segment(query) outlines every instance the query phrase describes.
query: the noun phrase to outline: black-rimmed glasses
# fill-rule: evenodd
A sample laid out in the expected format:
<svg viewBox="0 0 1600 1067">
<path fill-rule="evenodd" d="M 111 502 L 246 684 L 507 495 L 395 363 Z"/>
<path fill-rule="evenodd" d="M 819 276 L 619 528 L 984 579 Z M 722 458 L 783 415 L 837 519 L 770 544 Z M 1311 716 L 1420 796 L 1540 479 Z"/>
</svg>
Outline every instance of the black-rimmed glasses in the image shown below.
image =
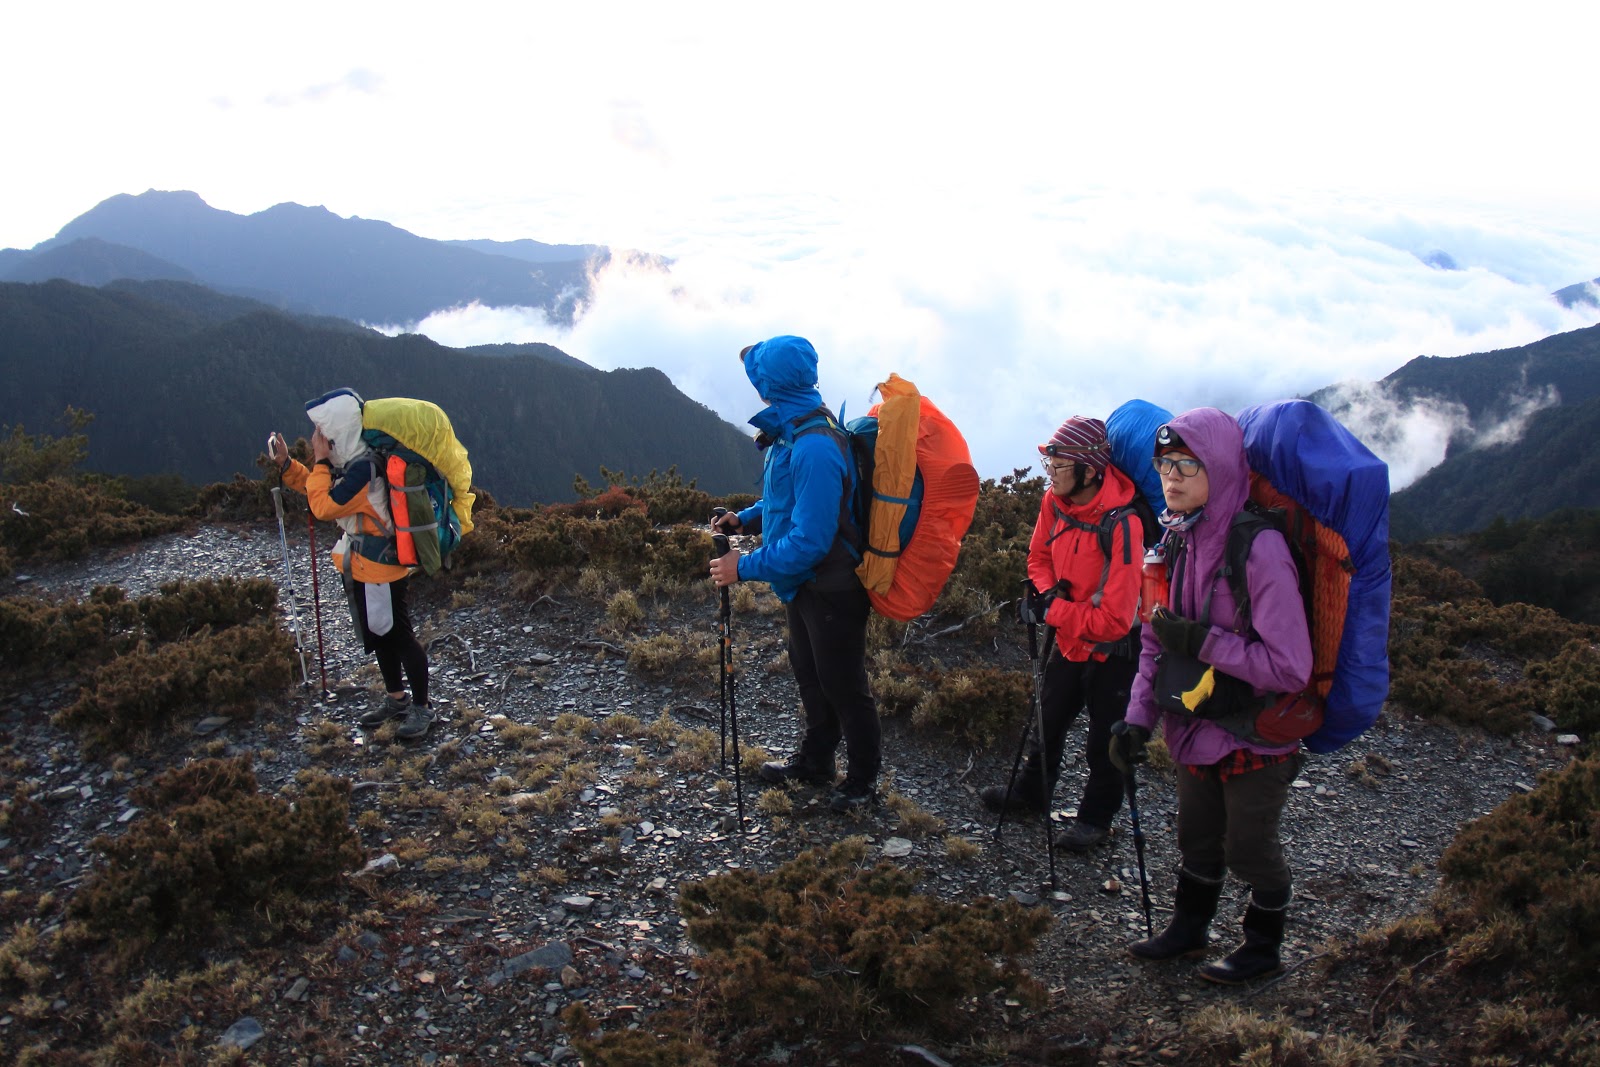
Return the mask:
<svg viewBox="0 0 1600 1067">
<path fill-rule="evenodd" d="M 1176 470 L 1179 476 L 1186 479 L 1194 477 L 1204 468 L 1204 464 L 1197 459 L 1188 457 L 1177 458 L 1168 456 L 1158 456 L 1153 458 L 1152 463 L 1158 474 L 1165 476 Z"/>
</svg>

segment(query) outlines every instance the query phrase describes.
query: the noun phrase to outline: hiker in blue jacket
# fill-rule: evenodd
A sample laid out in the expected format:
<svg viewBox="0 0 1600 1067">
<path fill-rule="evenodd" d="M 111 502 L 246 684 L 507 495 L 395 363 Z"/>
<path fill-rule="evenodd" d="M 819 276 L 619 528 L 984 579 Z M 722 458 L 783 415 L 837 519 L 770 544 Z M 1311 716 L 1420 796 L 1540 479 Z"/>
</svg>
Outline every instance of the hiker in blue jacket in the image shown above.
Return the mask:
<svg viewBox="0 0 1600 1067">
<path fill-rule="evenodd" d="M 805 730 L 797 750 L 787 760 L 764 763 L 759 773 L 766 782 L 832 785 L 836 775 L 835 752 L 842 738 L 849 758 L 846 777 L 830 798 L 833 810 L 848 813 L 876 802 L 881 758 L 881 729 L 865 666 L 869 597 L 855 574 L 861 541 L 848 507 L 855 477 L 846 442 L 817 390 L 817 355 L 809 340 L 781 335 L 742 350 L 740 358 L 748 377 L 767 406 L 749 420 L 766 443 L 762 498 L 744 511 L 724 513 L 715 523 L 725 533 L 762 534 L 763 544 L 745 556 L 735 551 L 711 562 L 711 576 L 720 588 L 741 580 L 765 580 L 787 608 L 788 653 L 805 714 Z"/>
</svg>

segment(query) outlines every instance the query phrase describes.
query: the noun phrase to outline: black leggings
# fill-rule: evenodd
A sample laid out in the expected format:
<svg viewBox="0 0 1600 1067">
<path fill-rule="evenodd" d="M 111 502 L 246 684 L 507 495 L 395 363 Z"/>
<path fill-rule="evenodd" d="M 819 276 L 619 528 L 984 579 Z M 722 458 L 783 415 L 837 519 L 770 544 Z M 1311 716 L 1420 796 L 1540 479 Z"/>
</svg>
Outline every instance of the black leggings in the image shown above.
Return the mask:
<svg viewBox="0 0 1600 1067">
<path fill-rule="evenodd" d="M 404 692 L 404 681 L 409 679 L 413 701 L 426 706 L 428 702 L 429 673 L 427 655 L 415 635 L 409 617 L 406 598 L 407 578 L 372 588 L 386 588 L 391 599 L 393 623 L 386 633 L 379 635 L 372 632 L 367 623 L 367 585 L 345 577 L 344 581 L 353 621 L 367 651 L 375 654 L 386 687 L 389 693 Z"/>
</svg>

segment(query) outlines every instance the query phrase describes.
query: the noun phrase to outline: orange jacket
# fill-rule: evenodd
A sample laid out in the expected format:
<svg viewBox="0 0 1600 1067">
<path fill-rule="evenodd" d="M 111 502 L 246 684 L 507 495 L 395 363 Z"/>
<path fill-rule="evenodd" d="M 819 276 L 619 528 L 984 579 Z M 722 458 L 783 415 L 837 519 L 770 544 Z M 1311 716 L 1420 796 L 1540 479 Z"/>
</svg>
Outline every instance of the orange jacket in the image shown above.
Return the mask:
<svg viewBox="0 0 1600 1067">
<path fill-rule="evenodd" d="M 394 537 L 385 502 L 381 513 L 367 486 L 376 469 L 368 461 L 355 461 L 339 483 L 339 491 L 335 494 L 332 466 L 324 462 L 316 463 L 310 470 L 292 458 L 281 474 L 286 487 L 305 494 L 312 514 L 319 520 L 336 522 L 346 533 L 332 549 L 332 558 L 341 573 L 346 573 L 346 558 L 350 559 L 348 574 L 357 582 L 377 584 L 395 581 L 408 576 L 413 570 L 405 565 L 380 563 L 350 549 L 351 533 Z M 337 502 L 340 497 L 346 498 L 344 503 Z"/>
<path fill-rule="evenodd" d="M 1132 629 L 1137 608 L 1143 552 L 1143 529 L 1137 512 L 1128 512 L 1126 525 L 1119 521 L 1113 528 L 1110 560 L 1104 555 L 1098 534 L 1063 522 L 1060 513 L 1079 522 L 1097 527 L 1108 510 L 1131 503 L 1135 490 L 1130 479 L 1114 466 L 1107 466 L 1101 488 L 1090 502 L 1079 505 L 1047 489 L 1030 543 L 1027 574 L 1041 593 L 1066 583 L 1066 591 L 1057 597 L 1046 615 L 1047 624 L 1056 628 L 1057 647 L 1068 661 L 1105 660 L 1105 653 L 1093 650 L 1097 644 L 1119 640 Z"/>
</svg>

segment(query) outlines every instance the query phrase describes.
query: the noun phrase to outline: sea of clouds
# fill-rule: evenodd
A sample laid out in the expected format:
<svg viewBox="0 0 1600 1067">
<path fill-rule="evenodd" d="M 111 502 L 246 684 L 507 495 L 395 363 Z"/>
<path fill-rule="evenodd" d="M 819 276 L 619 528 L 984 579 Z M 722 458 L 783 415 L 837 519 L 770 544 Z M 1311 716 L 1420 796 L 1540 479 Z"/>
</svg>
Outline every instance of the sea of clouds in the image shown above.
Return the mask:
<svg viewBox="0 0 1600 1067">
<path fill-rule="evenodd" d="M 648 251 L 672 257 L 666 272 L 619 255 L 593 276 L 593 300 L 569 330 L 552 326 L 537 309 L 457 308 L 405 326 L 451 346 L 513 341 L 547 342 L 599 368 L 656 366 L 682 390 L 740 426 L 760 405 L 734 357 L 743 345 L 783 332 L 807 336 L 821 353 L 821 392 L 835 410 L 864 414 L 876 383 L 893 370 L 911 379 L 964 429 L 980 473 L 991 478 L 1036 463 L 1035 445 L 1071 413 L 1103 416 L 1125 399 L 1143 397 L 1176 411 L 1207 404 L 1230 410 L 1347 381 L 1345 420 L 1391 467 L 1392 485 L 1402 488 L 1440 461 L 1452 437 L 1484 441 L 1515 436 L 1527 414 L 1560 398 L 1531 392 L 1508 423 L 1469 427 L 1463 410 L 1444 403 L 1397 404 L 1372 383 L 1418 355 L 1450 356 L 1507 348 L 1596 323 L 1596 308 L 1562 309 L 1550 292 L 1600 272 L 1600 237 L 1578 224 L 1340 198 L 1260 199 L 1227 192 L 1176 195 L 1100 191 L 1075 194 L 1041 190 L 988 200 L 926 193 L 850 201 L 818 196 L 737 197 L 708 202 L 682 235 L 654 234 Z"/>
</svg>

